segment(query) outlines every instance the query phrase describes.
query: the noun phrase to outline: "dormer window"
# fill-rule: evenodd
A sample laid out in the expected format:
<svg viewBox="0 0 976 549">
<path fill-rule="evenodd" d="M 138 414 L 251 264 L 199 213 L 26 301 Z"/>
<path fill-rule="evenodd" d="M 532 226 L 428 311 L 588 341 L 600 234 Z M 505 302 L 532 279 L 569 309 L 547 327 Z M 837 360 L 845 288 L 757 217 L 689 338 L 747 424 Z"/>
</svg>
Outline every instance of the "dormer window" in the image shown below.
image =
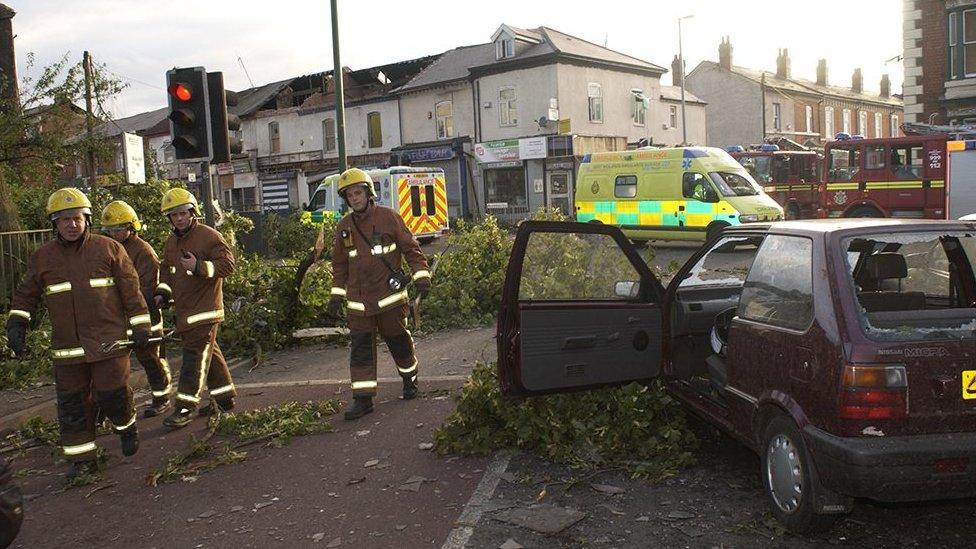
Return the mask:
<svg viewBox="0 0 976 549">
<path fill-rule="evenodd" d="M 509 36 L 502 34 L 496 41 L 496 59 L 500 60 L 502 59 L 514 57 L 514 44 L 513 39 Z"/>
</svg>

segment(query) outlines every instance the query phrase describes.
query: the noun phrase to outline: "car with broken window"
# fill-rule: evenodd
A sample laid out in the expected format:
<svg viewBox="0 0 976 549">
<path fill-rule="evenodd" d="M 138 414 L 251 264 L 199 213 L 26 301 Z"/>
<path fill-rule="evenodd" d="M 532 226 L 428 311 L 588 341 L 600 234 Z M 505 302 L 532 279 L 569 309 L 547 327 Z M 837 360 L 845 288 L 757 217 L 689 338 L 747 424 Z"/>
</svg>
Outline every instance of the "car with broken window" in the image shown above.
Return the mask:
<svg viewBox="0 0 976 549">
<path fill-rule="evenodd" d="M 976 222 L 878 219 L 844 219 L 751 224 L 727 228 L 697 251 L 664 287 L 618 227 L 596 224 L 526 221 L 519 227 L 508 267 L 497 327 L 499 384 L 505 397 L 520 397 L 663 379 L 670 392 L 694 413 L 760 454 L 762 479 L 773 516 L 799 534 L 823 529 L 852 508 L 855 497 L 891 502 L 976 496 Z"/>
</svg>

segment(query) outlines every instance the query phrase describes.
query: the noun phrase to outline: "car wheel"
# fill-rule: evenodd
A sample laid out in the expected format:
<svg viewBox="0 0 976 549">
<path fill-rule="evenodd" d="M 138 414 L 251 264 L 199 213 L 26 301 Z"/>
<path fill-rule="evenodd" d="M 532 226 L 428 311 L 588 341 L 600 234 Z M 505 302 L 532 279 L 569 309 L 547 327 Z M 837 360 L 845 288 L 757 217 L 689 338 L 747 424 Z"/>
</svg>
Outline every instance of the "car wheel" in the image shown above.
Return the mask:
<svg viewBox="0 0 976 549">
<path fill-rule="evenodd" d="M 850 211 L 846 217 L 853 218 L 881 218 L 885 216 L 882 213 L 872 206 L 860 206 Z"/>
<path fill-rule="evenodd" d="M 772 513 L 789 531 L 799 534 L 806 534 L 826 530 L 836 521 L 838 515 L 818 514 L 815 509 L 816 502 L 820 499 L 822 488 L 819 483 L 813 464 L 798 427 L 790 418 L 778 414 L 768 424 L 764 432 L 764 443 L 761 454 L 761 475 Z"/>
</svg>

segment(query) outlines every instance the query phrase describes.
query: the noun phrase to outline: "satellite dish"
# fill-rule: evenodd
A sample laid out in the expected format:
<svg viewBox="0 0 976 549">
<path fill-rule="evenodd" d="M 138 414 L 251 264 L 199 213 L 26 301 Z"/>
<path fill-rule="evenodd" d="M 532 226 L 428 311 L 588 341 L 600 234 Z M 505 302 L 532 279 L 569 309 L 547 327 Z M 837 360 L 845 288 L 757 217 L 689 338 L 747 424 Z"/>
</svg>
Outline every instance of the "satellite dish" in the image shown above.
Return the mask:
<svg viewBox="0 0 976 549">
<path fill-rule="evenodd" d="M 549 121 L 547 117 L 543 116 L 538 119 L 538 123 L 541 129 L 547 127 Z"/>
</svg>

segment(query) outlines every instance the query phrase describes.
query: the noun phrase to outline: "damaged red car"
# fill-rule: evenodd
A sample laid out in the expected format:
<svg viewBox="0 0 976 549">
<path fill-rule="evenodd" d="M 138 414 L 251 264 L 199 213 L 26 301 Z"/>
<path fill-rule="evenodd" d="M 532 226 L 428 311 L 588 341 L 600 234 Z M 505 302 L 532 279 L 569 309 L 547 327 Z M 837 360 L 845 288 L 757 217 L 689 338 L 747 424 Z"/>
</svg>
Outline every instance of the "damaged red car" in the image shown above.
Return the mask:
<svg viewBox="0 0 976 549">
<path fill-rule="evenodd" d="M 693 412 L 731 435 L 760 455 L 761 475 L 772 513 L 791 531 L 802 533 L 825 529 L 859 497 L 889 502 L 976 497 L 976 224 L 964 222 L 879 219 L 850 219 L 751 224 L 728 228 L 694 255 L 665 288 L 618 228 L 598 224 L 526 222 L 519 227 L 508 268 L 497 329 L 499 379 L 503 394 L 510 397 L 571 391 L 662 378 L 671 393 Z"/>
</svg>

